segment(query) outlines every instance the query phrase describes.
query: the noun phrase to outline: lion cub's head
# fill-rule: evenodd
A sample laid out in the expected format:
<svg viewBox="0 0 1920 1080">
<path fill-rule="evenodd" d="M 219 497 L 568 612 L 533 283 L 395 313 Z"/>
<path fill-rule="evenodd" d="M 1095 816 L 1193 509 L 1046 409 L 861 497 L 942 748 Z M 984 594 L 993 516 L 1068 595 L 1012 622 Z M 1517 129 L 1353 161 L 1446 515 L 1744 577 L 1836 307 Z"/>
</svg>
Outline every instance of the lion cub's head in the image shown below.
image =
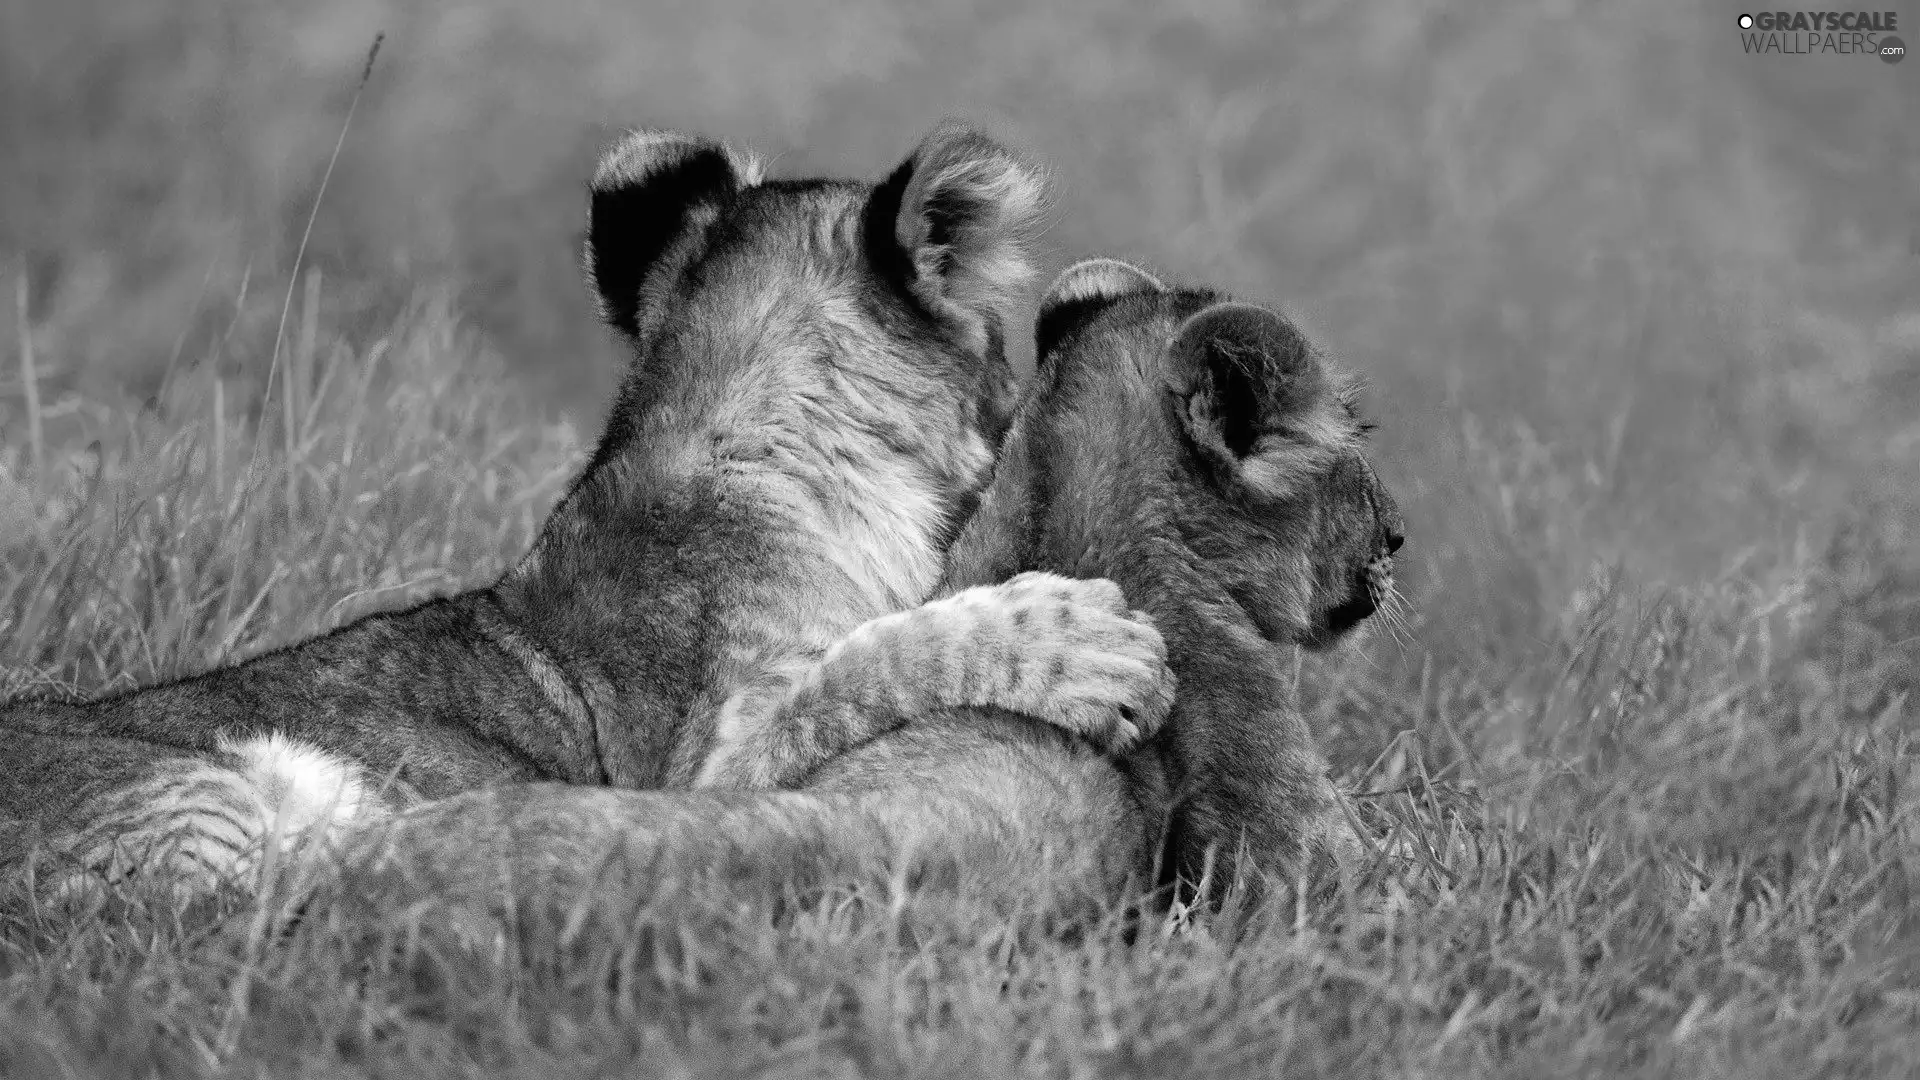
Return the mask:
<svg viewBox="0 0 1920 1080">
<path fill-rule="evenodd" d="M 585 258 L 587 278 L 604 320 L 629 344 L 634 358 L 599 451 L 602 460 L 635 443 L 712 449 L 722 460 L 848 455 L 846 448 L 813 446 L 826 435 L 867 436 L 878 453 L 912 461 L 947 497 L 983 482 L 1013 403 L 1013 376 L 1002 347 L 1002 321 L 1032 272 L 1026 244 L 1042 213 L 1043 179 L 1035 169 L 977 131 L 950 121 L 932 131 L 890 175 L 877 183 L 833 178 L 769 179 L 752 155 L 697 136 L 654 130 L 633 131 L 604 155 L 593 178 Z"/>
<path fill-rule="evenodd" d="M 1119 561 L 1180 559 L 1203 592 L 1236 604 L 1266 639 L 1324 649 L 1394 598 L 1393 558 L 1403 541 L 1403 518 L 1367 457 L 1354 381 L 1334 374 L 1288 319 L 1202 288 L 1167 287 L 1146 272 L 1113 259 L 1094 259 L 1069 268 L 1050 286 L 1039 309 L 1037 384 L 1018 421 L 1003 469 L 1027 470 L 1007 486 L 1031 491 L 1029 557 L 1038 544 L 1082 574 L 1130 577 Z M 992 508 L 1005 522 L 1010 506 Z"/>
</svg>

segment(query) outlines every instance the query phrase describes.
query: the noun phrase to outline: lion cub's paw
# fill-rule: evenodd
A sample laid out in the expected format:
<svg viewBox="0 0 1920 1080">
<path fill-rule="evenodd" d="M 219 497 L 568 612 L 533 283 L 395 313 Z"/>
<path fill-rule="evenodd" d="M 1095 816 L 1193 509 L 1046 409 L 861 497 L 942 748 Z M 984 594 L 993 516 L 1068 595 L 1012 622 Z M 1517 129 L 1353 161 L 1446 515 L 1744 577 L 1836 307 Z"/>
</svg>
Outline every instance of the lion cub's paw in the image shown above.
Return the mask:
<svg viewBox="0 0 1920 1080">
<path fill-rule="evenodd" d="M 1153 733 L 1165 719 L 1173 703 L 1175 679 L 1167 665 L 1166 644 L 1145 613 L 1129 610 L 1119 586 L 1107 579 L 1080 580 L 1043 572 L 1028 572 L 999 585 L 968 589 L 950 598 L 971 616 L 963 654 L 985 668 L 974 673 L 981 702 L 1032 716 L 1088 739 L 1108 753 L 1122 752 Z"/>
</svg>

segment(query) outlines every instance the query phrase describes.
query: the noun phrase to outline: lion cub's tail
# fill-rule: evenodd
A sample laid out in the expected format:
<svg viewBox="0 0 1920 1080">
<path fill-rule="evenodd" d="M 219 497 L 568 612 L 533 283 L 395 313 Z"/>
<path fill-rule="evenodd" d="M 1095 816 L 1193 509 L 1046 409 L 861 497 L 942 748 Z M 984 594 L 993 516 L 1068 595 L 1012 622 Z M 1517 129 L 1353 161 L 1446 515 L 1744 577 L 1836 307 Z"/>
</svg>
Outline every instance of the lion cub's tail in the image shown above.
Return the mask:
<svg viewBox="0 0 1920 1080">
<path fill-rule="evenodd" d="M 181 901 L 231 886 L 253 889 L 264 866 L 279 866 L 336 845 L 349 830 L 384 820 L 389 812 L 377 783 L 371 783 L 357 764 L 282 734 L 221 739 L 217 754 L 169 756 L 140 763 L 132 781 L 108 785 L 99 794 L 85 799 L 66 828 L 52 830 L 44 849 L 54 860 L 52 877 L 43 877 L 42 895 L 63 903 L 95 896 L 104 888 L 151 882 Z"/>
</svg>

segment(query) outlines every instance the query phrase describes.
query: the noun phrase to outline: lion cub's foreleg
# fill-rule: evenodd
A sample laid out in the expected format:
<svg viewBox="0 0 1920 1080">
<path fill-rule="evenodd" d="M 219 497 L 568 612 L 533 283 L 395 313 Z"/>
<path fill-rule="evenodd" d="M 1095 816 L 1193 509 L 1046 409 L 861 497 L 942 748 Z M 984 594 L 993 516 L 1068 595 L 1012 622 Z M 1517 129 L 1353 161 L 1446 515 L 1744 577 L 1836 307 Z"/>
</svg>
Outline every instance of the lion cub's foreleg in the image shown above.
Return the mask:
<svg viewBox="0 0 1920 1080">
<path fill-rule="evenodd" d="M 935 710 L 963 706 L 998 706 L 1057 726 L 1116 753 L 1158 728 L 1172 705 L 1174 686 L 1164 642 L 1143 613 L 1130 611 L 1118 586 L 1104 579 L 1080 580 L 1036 572 L 1021 574 L 1002 584 L 971 588 L 910 610 L 876 618 L 856 628 L 811 664 L 800 663 L 731 698 L 720 712 L 716 742 L 693 786 L 755 788 L 795 786 L 820 763 Z"/>
</svg>

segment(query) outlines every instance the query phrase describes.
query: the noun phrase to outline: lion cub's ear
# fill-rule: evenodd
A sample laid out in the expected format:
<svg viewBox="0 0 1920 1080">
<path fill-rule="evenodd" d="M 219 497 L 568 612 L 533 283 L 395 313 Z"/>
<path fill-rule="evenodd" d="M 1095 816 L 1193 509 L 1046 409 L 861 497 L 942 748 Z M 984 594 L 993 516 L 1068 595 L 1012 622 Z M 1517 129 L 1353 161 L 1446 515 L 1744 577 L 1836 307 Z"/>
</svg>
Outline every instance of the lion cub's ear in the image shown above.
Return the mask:
<svg viewBox="0 0 1920 1080">
<path fill-rule="evenodd" d="M 1034 273 L 1028 246 L 1044 212 L 1045 182 L 1040 172 L 985 135 L 950 120 L 935 128 L 912 153 L 870 196 L 865 219 L 866 245 L 877 269 L 900 276 L 912 294 L 933 311 L 979 323 L 999 316 Z"/>
<path fill-rule="evenodd" d="M 1126 296 L 1165 292 L 1164 284 L 1145 270 L 1117 259 L 1096 257 L 1071 265 L 1059 274 L 1045 292 L 1038 308 L 1035 332 L 1036 358 L 1043 363 L 1065 335 L 1114 301 Z"/>
<path fill-rule="evenodd" d="M 638 334 L 643 291 L 647 275 L 672 243 L 699 222 L 701 213 L 760 179 L 759 164 L 750 157 L 703 138 L 669 131 L 632 130 L 603 155 L 591 183 L 590 219 L 585 249 L 586 272 L 604 320 L 630 338 Z"/>
<path fill-rule="evenodd" d="M 1224 479 L 1252 495 L 1270 499 L 1287 497 L 1358 439 L 1357 427 L 1338 399 L 1322 363 L 1302 334 L 1284 317 L 1257 306 L 1229 302 L 1214 305 L 1183 322 L 1169 348 L 1179 418 L 1194 446 Z"/>
</svg>

